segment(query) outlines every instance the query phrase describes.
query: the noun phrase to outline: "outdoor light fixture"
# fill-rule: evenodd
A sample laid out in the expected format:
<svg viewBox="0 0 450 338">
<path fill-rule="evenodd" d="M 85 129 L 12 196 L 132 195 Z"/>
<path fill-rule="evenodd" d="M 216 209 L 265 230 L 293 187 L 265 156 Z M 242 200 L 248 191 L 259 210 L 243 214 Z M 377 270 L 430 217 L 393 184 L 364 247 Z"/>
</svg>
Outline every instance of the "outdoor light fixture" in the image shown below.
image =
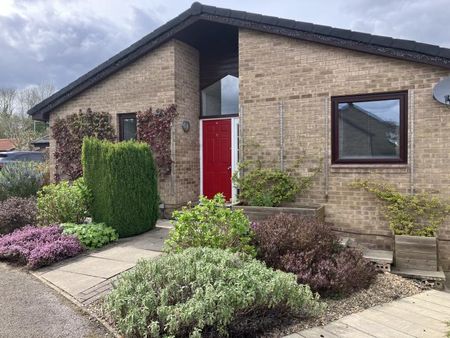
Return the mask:
<svg viewBox="0 0 450 338">
<path fill-rule="evenodd" d="M 186 120 L 184 120 L 181 125 L 183 131 L 186 133 L 190 130 L 190 122 Z"/>
</svg>

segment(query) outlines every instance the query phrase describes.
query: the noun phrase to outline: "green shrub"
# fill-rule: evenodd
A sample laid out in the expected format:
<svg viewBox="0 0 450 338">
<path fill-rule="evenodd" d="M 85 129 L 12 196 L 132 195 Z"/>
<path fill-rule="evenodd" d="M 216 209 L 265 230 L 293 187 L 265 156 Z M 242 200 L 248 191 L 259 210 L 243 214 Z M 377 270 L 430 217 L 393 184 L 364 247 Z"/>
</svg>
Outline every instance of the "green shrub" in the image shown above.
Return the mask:
<svg viewBox="0 0 450 338">
<path fill-rule="evenodd" d="M 159 200 L 157 188 L 157 173 L 151 152 L 147 144 L 132 141 L 113 143 L 92 138 L 85 138 L 83 145 L 82 154 L 83 172 L 86 183 L 93 194 L 93 201 L 91 209 L 94 222 L 103 223 L 116 229 L 120 237 L 127 237 L 142 233 L 153 228 L 158 218 L 159 208 Z"/>
<path fill-rule="evenodd" d="M 303 176 L 295 177 L 288 172 L 277 169 L 262 168 L 258 165 L 250 169 L 251 162 L 240 164 L 239 171 L 233 174 L 233 183 L 239 190 L 239 197 L 240 201 L 247 205 L 256 206 L 276 207 L 285 202 L 289 202 L 294 200 L 296 195 L 303 193 L 311 186 L 313 179 L 320 169 L 314 169 L 313 174 L 309 176 Z M 239 173 L 241 170 L 241 176 Z"/>
<path fill-rule="evenodd" d="M 353 187 L 361 188 L 373 194 L 380 200 L 384 202 L 385 217 L 388 219 L 390 228 L 395 235 L 407 235 L 414 236 L 435 237 L 438 229 L 443 223 L 450 212 L 450 205 L 436 197 L 431 196 L 425 193 L 417 194 L 403 194 L 399 192 L 394 188 L 384 183 L 379 183 L 363 180 L 359 180 L 352 183 Z"/>
<path fill-rule="evenodd" d="M 4 200 L 10 197 L 20 197 L 24 198 L 36 195 L 38 191 L 44 183 L 44 174 L 39 163 L 28 161 L 24 162 L 15 162 L 6 164 L 0 171 L 0 200 Z"/>
<path fill-rule="evenodd" d="M 232 210 L 226 207 L 223 195 L 217 194 L 212 200 L 205 197 L 200 197 L 200 203 L 194 206 L 190 205 L 184 208 L 180 211 L 174 211 L 173 216 L 173 222 L 174 228 L 170 231 L 168 239 L 165 242 L 166 251 L 173 252 L 178 252 L 189 247 L 207 247 L 224 249 L 228 249 L 234 252 L 239 251 L 254 255 L 256 254 L 255 247 L 251 245 L 253 232 L 250 227 L 250 223 L 248 219 L 241 210 Z"/>
<path fill-rule="evenodd" d="M 180 253 L 164 255 L 152 260 L 141 260 L 133 270 L 122 275 L 107 299 L 107 309 L 121 333 L 128 337 L 153 337 L 168 336 L 175 337 L 228 336 L 254 336 L 257 331 L 268 327 L 267 322 L 275 316 L 282 317 L 315 315 L 321 311 L 322 306 L 318 301 L 318 296 L 313 294 L 307 285 L 297 285 L 295 275 L 269 269 L 260 262 L 244 254 L 234 254 L 225 250 L 206 248 L 190 248 Z M 251 318 L 256 322 L 249 325 Z"/>
<path fill-rule="evenodd" d="M 75 223 L 65 223 L 61 225 L 64 234 L 75 235 L 86 248 L 92 249 L 99 248 L 105 245 L 118 239 L 118 235 L 116 231 L 112 228 L 102 223 L 75 224 Z"/>
<path fill-rule="evenodd" d="M 51 184 L 43 187 L 38 193 L 37 206 L 38 204 L 38 220 L 40 225 L 46 225 L 58 223 L 82 223 L 88 215 L 88 208 L 91 200 L 91 196 L 90 192 L 84 183 L 83 178 L 80 178 L 71 183 L 67 181 L 62 181 L 56 184 Z"/>
</svg>

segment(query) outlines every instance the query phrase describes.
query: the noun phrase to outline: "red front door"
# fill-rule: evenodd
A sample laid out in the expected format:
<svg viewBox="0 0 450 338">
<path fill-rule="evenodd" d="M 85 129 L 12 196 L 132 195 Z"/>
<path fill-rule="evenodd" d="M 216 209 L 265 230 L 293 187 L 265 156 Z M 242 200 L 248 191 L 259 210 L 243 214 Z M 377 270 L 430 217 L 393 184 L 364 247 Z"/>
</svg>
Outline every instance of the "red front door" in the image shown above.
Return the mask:
<svg viewBox="0 0 450 338">
<path fill-rule="evenodd" d="M 202 141 L 203 145 L 203 193 L 206 197 L 211 198 L 218 193 L 222 193 L 227 200 L 231 200 L 232 190 L 231 185 L 231 178 L 232 174 L 231 167 L 232 156 L 231 135 L 231 119 L 223 119 L 219 120 L 203 120 L 203 137 Z"/>
</svg>

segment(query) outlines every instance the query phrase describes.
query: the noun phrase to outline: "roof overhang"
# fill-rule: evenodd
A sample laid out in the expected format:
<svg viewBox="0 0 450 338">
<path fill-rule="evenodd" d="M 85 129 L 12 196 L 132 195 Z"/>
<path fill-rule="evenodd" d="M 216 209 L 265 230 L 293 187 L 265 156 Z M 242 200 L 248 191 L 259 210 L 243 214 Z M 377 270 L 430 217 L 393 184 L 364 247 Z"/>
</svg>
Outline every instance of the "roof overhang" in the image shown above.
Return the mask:
<svg viewBox="0 0 450 338">
<path fill-rule="evenodd" d="M 294 38 L 352 50 L 437 66 L 450 69 L 450 49 L 418 42 L 374 35 L 286 19 L 204 5 L 195 1 L 189 9 L 87 73 L 30 109 L 28 113 L 36 120 L 48 121 L 50 112 L 65 102 L 154 49 L 173 38 L 180 32 L 197 21 L 202 20 Z"/>
</svg>

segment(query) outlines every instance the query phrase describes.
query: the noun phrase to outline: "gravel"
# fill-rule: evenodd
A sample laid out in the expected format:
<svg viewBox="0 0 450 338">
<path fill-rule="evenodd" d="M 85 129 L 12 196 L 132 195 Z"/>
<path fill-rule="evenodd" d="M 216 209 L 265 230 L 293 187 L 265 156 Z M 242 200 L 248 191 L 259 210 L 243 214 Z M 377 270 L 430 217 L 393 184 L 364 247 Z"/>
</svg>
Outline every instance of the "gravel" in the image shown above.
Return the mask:
<svg viewBox="0 0 450 338">
<path fill-rule="evenodd" d="M 325 298 L 321 300 L 327 305 L 325 312 L 320 316 L 311 318 L 292 320 L 287 320 L 280 324 L 280 327 L 274 328 L 271 332 L 267 332 L 263 337 L 280 337 L 312 327 L 325 325 L 347 315 L 378 305 L 417 294 L 426 289 L 423 285 L 416 281 L 408 279 L 386 272 L 378 274 L 375 280 L 370 287 L 355 293 L 347 297 L 335 299 L 331 298 Z M 91 303 L 87 308 L 98 316 L 106 321 L 114 328 L 114 324 L 110 320 L 103 310 L 104 299 L 100 299 L 95 302 Z"/>
</svg>

